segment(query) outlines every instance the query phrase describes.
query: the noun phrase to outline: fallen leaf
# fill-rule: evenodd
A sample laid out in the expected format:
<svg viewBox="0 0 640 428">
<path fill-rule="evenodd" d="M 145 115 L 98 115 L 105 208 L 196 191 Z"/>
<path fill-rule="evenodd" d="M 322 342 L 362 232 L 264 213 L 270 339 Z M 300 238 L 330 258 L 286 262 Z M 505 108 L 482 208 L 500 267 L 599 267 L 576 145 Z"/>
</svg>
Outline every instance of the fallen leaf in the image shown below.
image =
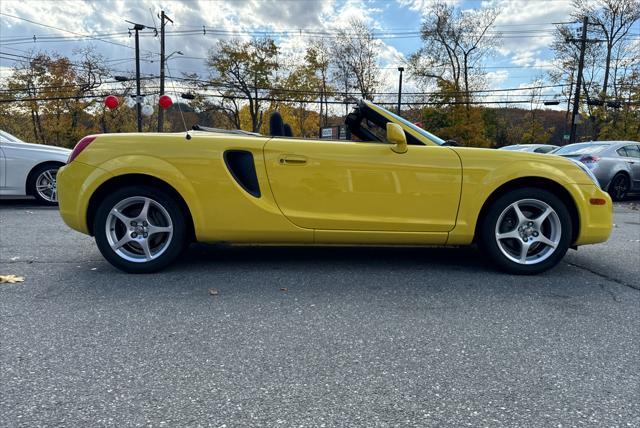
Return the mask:
<svg viewBox="0 0 640 428">
<path fill-rule="evenodd" d="M 209 294 L 215 296 L 219 294 L 218 290 L 214 288 L 211 288 L 207 291 L 209 291 Z"/>
<path fill-rule="evenodd" d="M 24 282 L 24 277 L 13 275 L 0 275 L 0 283 L 6 283 L 13 284 L 21 282 Z"/>
</svg>

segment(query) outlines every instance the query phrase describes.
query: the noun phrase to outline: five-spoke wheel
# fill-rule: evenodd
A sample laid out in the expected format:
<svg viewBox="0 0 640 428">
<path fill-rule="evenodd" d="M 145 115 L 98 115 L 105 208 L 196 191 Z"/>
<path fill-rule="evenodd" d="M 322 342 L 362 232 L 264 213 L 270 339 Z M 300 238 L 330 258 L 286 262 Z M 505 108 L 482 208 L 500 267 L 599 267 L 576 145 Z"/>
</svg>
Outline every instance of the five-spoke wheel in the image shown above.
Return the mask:
<svg viewBox="0 0 640 428">
<path fill-rule="evenodd" d="M 132 262 L 147 262 L 160 256 L 169 246 L 173 233 L 173 227 L 170 215 L 164 207 L 154 200 L 147 197 L 132 197 L 121 201 L 111 209 L 105 224 L 107 238 L 112 250 L 122 258 Z"/>
<path fill-rule="evenodd" d="M 558 216 L 554 209 L 546 202 L 535 199 L 525 199 L 514 202 L 504 209 L 496 223 L 495 237 L 499 248 L 505 256 L 516 263 L 525 264 L 533 264 L 541 262 L 552 254 L 559 243 L 562 231 L 562 227 Z"/>
<path fill-rule="evenodd" d="M 116 191 L 105 198 L 96 211 L 94 230 L 97 244 L 104 256 L 117 267 L 128 272 L 137 273 L 144 273 L 156 271 L 166 266 L 178 256 L 184 246 L 185 238 L 185 228 L 184 213 L 171 195 L 160 190 L 144 186 L 133 186 Z"/>
<path fill-rule="evenodd" d="M 569 213 L 564 203 L 555 195 L 543 189 L 526 188 L 509 192 L 498 199 L 490 206 L 480 225 L 480 243 L 495 262 L 504 269 L 513 273 L 538 273 L 555 265 L 566 254 L 571 238 L 571 223 Z"/>
</svg>

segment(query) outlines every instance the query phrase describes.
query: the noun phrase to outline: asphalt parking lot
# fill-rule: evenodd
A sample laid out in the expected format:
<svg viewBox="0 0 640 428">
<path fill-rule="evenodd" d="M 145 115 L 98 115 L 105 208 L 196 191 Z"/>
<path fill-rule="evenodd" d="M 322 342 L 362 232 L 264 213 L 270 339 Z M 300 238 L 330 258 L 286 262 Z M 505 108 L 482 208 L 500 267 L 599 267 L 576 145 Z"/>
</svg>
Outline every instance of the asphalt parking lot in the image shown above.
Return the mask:
<svg viewBox="0 0 640 428">
<path fill-rule="evenodd" d="M 475 249 L 297 248 L 193 246 L 178 264 L 161 274 L 136 276 L 119 273 L 104 261 L 90 238 L 66 228 L 55 209 L 36 207 L 29 201 L 0 201 L 0 273 L 24 276 L 23 284 L 0 284 L 0 426 L 600 426 L 640 426 L 640 202 L 616 205 L 614 233 L 608 243 L 571 251 L 558 267 L 540 276 L 518 277 L 493 271 Z"/>
</svg>

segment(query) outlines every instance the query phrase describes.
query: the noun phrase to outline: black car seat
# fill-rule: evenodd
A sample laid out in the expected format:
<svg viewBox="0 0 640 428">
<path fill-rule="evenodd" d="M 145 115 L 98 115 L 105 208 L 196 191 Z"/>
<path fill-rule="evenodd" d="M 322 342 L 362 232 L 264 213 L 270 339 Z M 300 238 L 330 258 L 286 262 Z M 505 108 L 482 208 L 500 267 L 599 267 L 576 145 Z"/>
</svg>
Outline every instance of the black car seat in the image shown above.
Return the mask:
<svg viewBox="0 0 640 428">
<path fill-rule="evenodd" d="M 273 112 L 270 116 L 269 123 L 269 136 L 285 136 L 284 122 L 281 115 L 277 112 Z"/>
<path fill-rule="evenodd" d="M 287 137 L 293 137 L 292 129 L 290 125 L 286 123 L 284 125 L 284 135 Z"/>
</svg>

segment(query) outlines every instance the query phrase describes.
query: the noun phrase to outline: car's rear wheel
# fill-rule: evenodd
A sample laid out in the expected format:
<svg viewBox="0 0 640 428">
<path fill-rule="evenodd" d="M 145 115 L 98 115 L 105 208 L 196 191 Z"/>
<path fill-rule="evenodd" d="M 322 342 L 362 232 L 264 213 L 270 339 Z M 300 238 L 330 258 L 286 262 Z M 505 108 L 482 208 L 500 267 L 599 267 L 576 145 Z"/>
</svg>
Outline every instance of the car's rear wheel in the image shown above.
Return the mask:
<svg viewBox="0 0 640 428">
<path fill-rule="evenodd" d="M 626 197 L 630 187 L 630 181 L 627 175 L 623 173 L 617 173 L 613 178 L 608 188 L 608 192 L 611 196 L 612 200 L 617 201 L 621 201 Z"/>
<path fill-rule="evenodd" d="M 58 203 L 56 180 L 58 170 L 63 165 L 52 163 L 37 166 L 29 175 L 29 179 L 27 185 L 28 194 L 33 195 L 40 204 L 45 205 L 57 205 Z"/>
<path fill-rule="evenodd" d="M 93 230 L 98 247 L 105 258 L 117 268 L 130 273 L 149 273 L 157 271 L 167 266 L 179 256 L 185 245 L 186 231 L 184 213 L 172 196 L 163 191 L 147 186 L 132 186 L 112 192 L 100 203 L 96 211 Z"/>
<path fill-rule="evenodd" d="M 509 192 L 493 202 L 482 220 L 480 234 L 480 244 L 496 265 L 508 272 L 518 274 L 534 274 L 542 272 L 556 265 L 567 252 L 572 236 L 572 226 L 569 211 L 563 202 L 553 194 L 542 189 L 532 188 L 524 188 Z"/>
</svg>

